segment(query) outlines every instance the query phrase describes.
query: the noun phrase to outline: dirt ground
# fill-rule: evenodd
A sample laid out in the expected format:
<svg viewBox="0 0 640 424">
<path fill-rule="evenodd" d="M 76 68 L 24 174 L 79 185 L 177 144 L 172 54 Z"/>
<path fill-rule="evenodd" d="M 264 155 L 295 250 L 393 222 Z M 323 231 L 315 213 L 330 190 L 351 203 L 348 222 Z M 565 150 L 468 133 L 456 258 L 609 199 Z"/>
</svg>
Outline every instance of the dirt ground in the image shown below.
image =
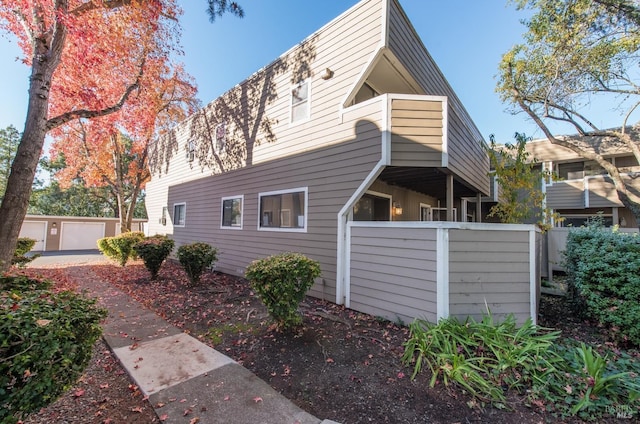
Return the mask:
<svg viewBox="0 0 640 424">
<path fill-rule="evenodd" d="M 164 264 L 157 281 L 150 281 L 147 272 L 139 262 L 123 268 L 113 265 L 92 265 L 93 271 L 175 325 L 237 361 L 308 412 L 322 419 L 330 419 L 345 424 L 368 423 L 508 423 L 531 424 L 581 421 L 562 421 L 544 410 L 545 405 L 530 405 L 525 394 L 509 394 L 508 411 L 474 402 L 460 390 L 438 384 L 433 388 L 428 387 L 429 375 L 423 374 L 411 380 L 412 369 L 401 364 L 403 345 L 408 336 L 408 328 L 309 297 L 302 303 L 303 327 L 292 333 L 280 333 L 271 325 L 264 306 L 253 294 L 246 280 L 219 273 L 208 273 L 198 286 L 190 286 L 183 272 L 173 263 Z M 78 384 L 57 402 L 29 418 L 25 423 L 144 423 L 159 422 L 147 400 L 138 392 L 105 345 L 101 341 L 96 347 L 91 364 Z M 590 342 L 601 342 L 601 332 L 588 323 L 568 314 L 560 298 L 543 296 L 541 308 L 541 325 L 562 330 L 563 334 Z M 29 274 L 51 276 L 69 289 L 74 287 L 74 282 L 67 277 L 63 269 L 29 269 Z M 598 422 L 631 422 L 612 417 Z"/>
</svg>

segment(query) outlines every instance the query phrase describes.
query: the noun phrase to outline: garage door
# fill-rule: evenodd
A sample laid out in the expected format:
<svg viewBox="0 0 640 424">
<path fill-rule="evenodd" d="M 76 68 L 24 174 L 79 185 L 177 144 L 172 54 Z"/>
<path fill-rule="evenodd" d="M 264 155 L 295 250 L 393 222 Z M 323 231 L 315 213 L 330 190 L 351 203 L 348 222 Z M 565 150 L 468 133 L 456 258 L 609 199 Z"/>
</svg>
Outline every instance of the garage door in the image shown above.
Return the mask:
<svg viewBox="0 0 640 424">
<path fill-rule="evenodd" d="M 105 227 L 105 223 L 77 222 L 63 222 L 61 230 L 60 250 L 78 250 L 97 249 L 97 240 L 104 237 Z"/>
<path fill-rule="evenodd" d="M 28 237 L 37 241 L 31 251 L 45 251 L 45 244 L 47 224 L 45 221 L 24 221 L 20 230 L 19 237 Z"/>
</svg>

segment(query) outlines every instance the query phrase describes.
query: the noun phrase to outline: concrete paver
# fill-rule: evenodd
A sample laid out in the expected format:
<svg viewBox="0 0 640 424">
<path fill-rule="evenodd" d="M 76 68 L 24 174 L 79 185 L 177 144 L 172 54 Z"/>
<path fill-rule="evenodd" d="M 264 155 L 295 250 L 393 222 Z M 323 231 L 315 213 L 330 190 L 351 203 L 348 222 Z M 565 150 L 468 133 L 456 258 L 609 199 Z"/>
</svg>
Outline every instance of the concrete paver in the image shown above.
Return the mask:
<svg viewBox="0 0 640 424">
<path fill-rule="evenodd" d="M 99 305 L 109 310 L 109 314 L 103 324 L 103 337 L 138 387 L 147 395 L 158 416 L 166 423 L 178 423 L 283 424 L 339 424 L 329 420 L 322 421 L 302 410 L 252 373 L 231 359 L 166 322 L 160 317 L 111 285 L 102 281 L 82 265 L 102 262 L 103 258 L 93 252 L 81 252 L 76 255 L 47 255 L 32 261 L 30 267 L 69 264 L 68 273 L 88 295 L 97 298 Z"/>
</svg>

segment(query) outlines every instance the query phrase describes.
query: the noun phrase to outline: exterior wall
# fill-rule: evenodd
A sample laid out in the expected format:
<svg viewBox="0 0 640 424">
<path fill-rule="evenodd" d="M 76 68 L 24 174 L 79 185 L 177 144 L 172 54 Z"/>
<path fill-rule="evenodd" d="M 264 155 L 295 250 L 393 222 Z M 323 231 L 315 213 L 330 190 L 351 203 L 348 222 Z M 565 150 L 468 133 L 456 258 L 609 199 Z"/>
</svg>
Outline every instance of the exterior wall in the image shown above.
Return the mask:
<svg viewBox="0 0 640 424">
<path fill-rule="evenodd" d="M 546 198 L 547 206 L 552 209 L 579 209 L 585 207 L 584 196 L 584 180 L 572 180 L 568 181 L 555 182 L 553 185 L 548 185 L 546 188 Z"/>
<path fill-rule="evenodd" d="M 351 227 L 350 278 L 350 308 L 393 321 L 411 322 L 417 317 L 423 318 L 431 322 L 437 322 L 436 296 L 437 276 L 436 270 L 437 256 L 436 228 L 418 230 L 411 228 L 377 228 Z"/>
<path fill-rule="evenodd" d="M 391 166 L 443 167 L 443 150 L 445 143 L 443 101 L 431 100 L 421 100 L 397 99 L 393 98 L 391 102 L 391 127 L 392 133 L 391 156 Z"/>
<path fill-rule="evenodd" d="M 166 204 L 169 187 L 214 174 L 220 174 L 317 149 L 341 142 L 353 135 L 353 129 L 340 123 L 350 121 L 352 115 L 366 116 L 359 107 L 340 117 L 339 112 L 345 94 L 382 41 L 383 23 L 383 1 L 365 1 L 357 4 L 304 41 L 178 126 L 172 137 L 158 144 L 152 153 L 152 179 L 147 185 L 147 205 L 150 233 L 172 234 L 174 230 L 170 222 L 163 226 L 161 220 L 162 209 Z M 310 120 L 290 125 L 290 91 L 293 81 L 307 78 L 310 82 Z M 228 125 L 225 150 L 219 153 L 212 148 L 210 140 L 212 129 L 222 121 Z M 189 162 L 184 155 L 190 140 L 197 143 L 194 161 Z M 324 80 L 321 76 L 327 67 L 335 73 L 330 79 Z M 372 105 L 373 113 L 380 110 L 378 105 Z"/>
<path fill-rule="evenodd" d="M 26 215 L 24 222 L 46 222 L 46 238 L 44 243 L 45 251 L 56 251 L 60 250 L 60 246 L 62 231 L 62 223 L 81 223 L 85 222 L 89 223 L 100 222 L 105 224 L 105 237 L 111 237 L 119 234 L 119 218 L 113 218 L 78 217 L 64 216 L 54 216 L 32 215 Z M 143 226 L 147 220 L 134 219 L 132 223 L 132 231 L 143 231 Z M 98 249 L 96 244 L 95 249 Z"/>
<path fill-rule="evenodd" d="M 617 207 L 622 206 L 622 202 L 619 199 L 614 185 L 611 179 L 603 176 L 585 177 L 585 185 L 588 195 L 588 207 L 598 208 L 601 207 Z"/>
<path fill-rule="evenodd" d="M 511 313 L 520 325 L 530 318 L 537 322 L 540 283 L 540 236 L 533 225 L 488 224 L 439 222 L 408 223 L 396 222 L 353 222 L 348 225 L 347 237 L 350 254 L 348 263 L 349 273 L 347 280 L 347 306 L 369 314 L 382 316 L 393 321 L 400 319 L 406 323 L 420 317 L 435 323 L 440 318 L 453 316 L 463 320 L 469 316 L 480 320 L 487 306 L 498 321 Z"/>
<path fill-rule="evenodd" d="M 531 316 L 530 309 L 531 284 L 530 244 L 529 233 L 525 231 L 482 231 L 467 229 L 450 229 L 449 234 L 450 249 L 449 254 L 449 289 L 450 315 L 463 319 L 470 316 L 477 320 L 481 318 L 488 308 L 496 319 L 503 319 L 506 314 L 514 314 L 517 321 L 521 323 Z"/>
<path fill-rule="evenodd" d="M 436 207 L 438 203 L 435 198 L 397 186 L 390 185 L 380 180 L 376 180 L 369 188 L 368 190 L 390 195 L 392 196 L 392 202 L 399 202 L 403 209 L 403 215 L 392 215 L 392 221 L 420 221 L 420 203 Z"/>
<path fill-rule="evenodd" d="M 351 135 L 338 143 L 332 143 L 327 147 L 229 172 L 204 178 L 178 185 L 169 188 L 169 200 L 170 212 L 174 203 L 186 202 L 186 223 L 184 227 L 175 227 L 173 236 L 177 246 L 196 241 L 207 242 L 220 249 L 217 270 L 236 275 L 243 275 L 246 267 L 252 260 L 284 251 L 294 251 L 302 253 L 321 262 L 322 279 L 311 290 L 310 295 L 335 301 L 336 282 L 337 218 L 339 211 L 378 162 L 381 156 L 382 135 L 376 123 L 355 118 L 355 109 L 352 114 L 353 120 L 338 126 L 340 131 Z M 258 227 L 259 202 L 258 193 L 305 187 L 308 191 L 307 232 L 268 231 Z M 244 195 L 242 229 L 221 229 L 221 197 Z M 362 112 L 368 115 L 370 111 L 364 106 Z"/>
<path fill-rule="evenodd" d="M 389 10 L 388 47 L 403 65 L 411 71 L 416 80 L 424 90 L 423 94 L 446 96 L 448 100 L 448 131 L 446 151 L 448 160 L 448 168 L 483 194 L 488 195 L 490 190 L 487 175 L 489 168 L 489 160 L 482 148 L 483 137 L 473 122 L 459 99 L 427 51 L 402 9 L 397 0 L 389 0 L 390 4 Z"/>
</svg>

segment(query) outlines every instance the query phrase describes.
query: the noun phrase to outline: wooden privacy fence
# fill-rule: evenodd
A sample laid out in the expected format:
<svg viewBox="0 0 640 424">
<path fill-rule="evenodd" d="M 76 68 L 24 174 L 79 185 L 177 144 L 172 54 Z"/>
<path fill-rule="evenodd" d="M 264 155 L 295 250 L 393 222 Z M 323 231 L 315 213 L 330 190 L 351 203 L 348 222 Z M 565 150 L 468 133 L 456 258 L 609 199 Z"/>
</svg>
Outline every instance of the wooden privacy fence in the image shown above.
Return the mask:
<svg viewBox="0 0 640 424">
<path fill-rule="evenodd" d="M 498 320 L 512 313 L 520 324 L 530 317 L 536 324 L 540 289 L 540 232 L 532 225 L 522 225 L 440 222 L 350 222 L 347 226 L 347 267 L 345 279 L 345 305 L 356 310 L 395 321 L 411 322 L 416 318 L 424 318 L 434 323 L 444 317 L 454 316 L 463 319 L 469 316 L 479 320 L 488 308 Z"/>
</svg>

